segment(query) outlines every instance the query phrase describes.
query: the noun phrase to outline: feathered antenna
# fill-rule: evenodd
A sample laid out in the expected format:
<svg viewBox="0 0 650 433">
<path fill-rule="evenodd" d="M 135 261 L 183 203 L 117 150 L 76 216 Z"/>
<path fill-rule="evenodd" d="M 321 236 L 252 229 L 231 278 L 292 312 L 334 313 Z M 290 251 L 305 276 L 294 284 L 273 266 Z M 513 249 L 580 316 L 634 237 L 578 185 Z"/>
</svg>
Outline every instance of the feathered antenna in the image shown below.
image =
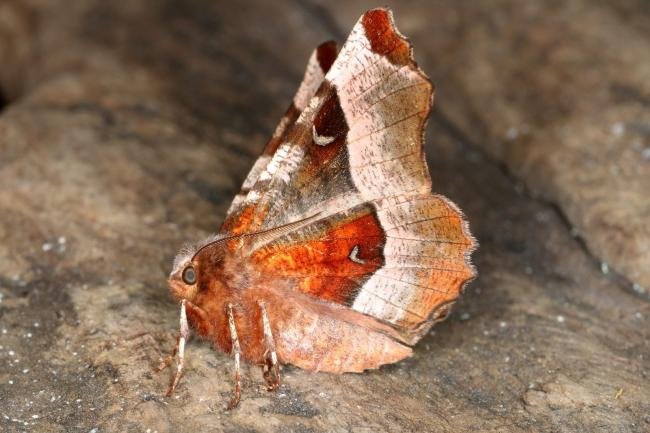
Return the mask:
<svg viewBox="0 0 650 433">
<path fill-rule="evenodd" d="M 194 253 L 191 257 L 190 261 L 193 261 L 196 256 L 202 251 L 207 248 L 218 243 L 236 239 L 253 239 L 248 251 L 253 251 L 288 233 L 306 225 L 310 224 L 317 220 L 321 213 L 321 211 L 313 215 L 297 221 L 288 223 L 284 225 L 268 229 L 250 233 L 246 233 L 230 236 L 216 235 L 214 240 L 209 241 L 199 248 Z"/>
</svg>

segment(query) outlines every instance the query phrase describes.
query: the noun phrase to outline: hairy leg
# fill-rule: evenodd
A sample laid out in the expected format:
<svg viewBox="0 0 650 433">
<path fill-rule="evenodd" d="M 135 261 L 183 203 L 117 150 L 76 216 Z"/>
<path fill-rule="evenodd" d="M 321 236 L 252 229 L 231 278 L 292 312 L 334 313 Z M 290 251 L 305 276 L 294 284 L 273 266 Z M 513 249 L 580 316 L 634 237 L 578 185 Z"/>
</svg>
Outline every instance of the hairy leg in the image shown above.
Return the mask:
<svg viewBox="0 0 650 433">
<path fill-rule="evenodd" d="M 187 316 L 190 315 L 193 323 L 201 327 L 209 328 L 211 325 L 207 318 L 205 312 L 195 305 L 188 301 L 182 299 L 181 303 L 180 320 L 180 329 L 176 344 L 171 354 L 164 359 L 155 370 L 158 372 L 171 365 L 174 358 L 178 355 L 178 361 L 176 373 L 168 389 L 166 395 L 171 396 L 175 390 L 181 377 L 184 366 L 184 351 L 186 343 L 189 337 L 189 328 Z"/>
<path fill-rule="evenodd" d="M 180 333 L 177 342 L 177 350 L 173 351 L 178 354 L 177 370 L 175 375 L 166 395 L 171 396 L 175 390 L 183 370 L 184 364 L 184 352 L 185 344 L 189 335 L 189 329 L 186 312 L 186 300 L 181 300 L 180 325 Z"/>
<path fill-rule="evenodd" d="M 154 372 L 159 372 L 170 366 L 176 356 L 177 353 L 179 348 L 180 340 L 180 334 L 176 339 L 176 343 L 174 348 L 170 354 L 166 356 L 154 370 L 156 371 Z"/>
<path fill-rule="evenodd" d="M 232 353 L 234 357 L 234 368 L 235 386 L 233 395 L 228 405 L 229 410 L 237 407 L 241 397 L 241 378 L 240 367 L 241 349 L 235 324 L 233 313 L 232 304 L 228 304 L 227 311 L 229 328 L 232 344 Z"/>
<path fill-rule="evenodd" d="M 275 344 L 270 323 L 266 309 L 265 303 L 262 301 L 258 301 L 261 312 L 265 349 L 265 364 L 263 368 L 263 376 L 267 386 L 267 390 L 271 391 L 277 389 L 279 386 L 281 381 L 280 377 L 279 366 Z"/>
</svg>

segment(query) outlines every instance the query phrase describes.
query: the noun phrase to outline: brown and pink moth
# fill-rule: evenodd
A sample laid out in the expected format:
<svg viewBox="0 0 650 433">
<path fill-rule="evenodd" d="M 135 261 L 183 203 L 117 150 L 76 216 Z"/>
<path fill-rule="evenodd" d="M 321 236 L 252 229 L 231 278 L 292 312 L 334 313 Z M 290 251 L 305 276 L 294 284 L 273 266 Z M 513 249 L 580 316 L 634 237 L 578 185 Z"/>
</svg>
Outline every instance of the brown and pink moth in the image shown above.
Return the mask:
<svg viewBox="0 0 650 433">
<path fill-rule="evenodd" d="M 323 43 L 312 53 L 302 82 L 290 106 L 232 203 L 219 234 L 178 252 L 169 280 L 171 292 L 181 305 L 180 334 L 174 352 L 161 363 L 160 370 L 178 356 L 178 365 L 167 395 L 173 394 L 184 367 L 184 347 L 191 330 L 234 358 L 235 390 L 229 407 L 236 407 L 240 398 L 240 360 L 260 365 L 269 391 L 280 385 L 280 364 L 292 364 L 306 370 L 336 373 L 359 372 L 402 360 L 412 354 L 412 347 L 434 324 L 446 318 L 465 284 L 476 275 L 469 256 L 477 245 L 460 210 L 449 199 L 431 192 L 432 185 L 423 150 L 423 132 L 433 99 L 433 85 L 413 60 L 410 42 L 396 30 L 390 10 L 374 9 L 361 16 L 338 55 L 334 42 Z"/>
</svg>

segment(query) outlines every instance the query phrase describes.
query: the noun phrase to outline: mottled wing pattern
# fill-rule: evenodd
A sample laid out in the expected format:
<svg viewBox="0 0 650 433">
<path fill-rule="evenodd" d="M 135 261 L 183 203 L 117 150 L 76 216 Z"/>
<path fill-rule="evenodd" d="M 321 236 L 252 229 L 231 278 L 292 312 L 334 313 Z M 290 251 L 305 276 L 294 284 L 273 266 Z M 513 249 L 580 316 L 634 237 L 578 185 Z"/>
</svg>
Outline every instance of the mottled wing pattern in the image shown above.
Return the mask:
<svg viewBox="0 0 650 433">
<path fill-rule="evenodd" d="M 261 172 L 264 171 L 278 147 L 282 142 L 288 129 L 292 126 L 305 108 L 318 89 L 334 61 L 337 54 L 337 46 L 335 42 L 329 41 L 317 47 L 310 56 L 302 81 L 291 103 L 260 156 L 255 162 L 244 181 L 240 191 L 235 197 L 227 213 L 227 217 L 222 226 L 222 231 L 233 233 L 239 233 L 237 225 L 240 208 L 246 196 L 255 184 Z"/>
<path fill-rule="evenodd" d="M 226 231 L 249 234 L 318 215 L 317 221 L 255 247 L 250 250 L 250 264 L 258 268 L 261 281 L 272 275 L 275 281 L 285 281 L 298 290 L 330 303 L 340 304 L 389 324 L 399 332 L 402 341 L 413 344 L 436 321 L 444 317 L 466 282 L 475 275 L 468 257 L 475 245 L 460 210 L 446 198 L 431 194 L 431 183 L 423 151 L 423 131 L 431 106 L 433 89 L 429 80 L 413 61 L 410 44 L 394 27 L 391 13 L 383 8 L 365 13 L 356 25 L 316 93 L 294 123 L 285 132 L 268 164 L 258 174 L 254 185 L 229 216 Z"/>
<path fill-rule="evenodd" d="M 369 204 L 363 204 L 319 220 L 300 230 L 294 231 L 255 248 L 251 258 L 257 269 L 266 280 L 280 280 L 288 287 L 327 301 L 350 306 L 366 280 L 384 264 L 383 249 L 385 242 L 385 235 L 379 223 L 374 207 Z"/>
<path fill-rule="evenodd" d="M 469 261 L 469 256 L 474 244 L 457 207 L 446 198 L 436 195 L 420 195 L 401 198 L 391 203 L 366 202 L 323 218 L 314 223 L 256 247 L 250 257 L 263 283 L 281 284 L 323 300 L 343 305 L 392 325 L 401 335 L 402 341 L 412 344 L 434 323 L 445 318 L 465 283 L 475 275 Z"/>
</svg>

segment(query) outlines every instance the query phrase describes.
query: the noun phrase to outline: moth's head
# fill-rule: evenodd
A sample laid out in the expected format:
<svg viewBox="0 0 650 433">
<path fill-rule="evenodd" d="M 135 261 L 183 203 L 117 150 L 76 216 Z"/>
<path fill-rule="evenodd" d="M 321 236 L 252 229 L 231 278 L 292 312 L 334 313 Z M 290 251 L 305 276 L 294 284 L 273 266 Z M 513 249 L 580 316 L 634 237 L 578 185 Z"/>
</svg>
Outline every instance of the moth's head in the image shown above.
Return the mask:
<svg viewBox="0 0 650 433">
<path fill-rule="evenodd" d="M 191 302 L 194 301 L 200 289 L 208 286 L 208 278 L 207 271 L 210 267 L 206 261 L 213 261 L 214 257 L 212 245 L 217 246 L 217 241 L 222 238 L 218 236 L 213 236 L 205 240 L 196 244 L 183 247 L 176 256 L 173 263 L 173 267 L 168 279 L 168 283 L 172 294 L 177 300 L 185 299 Z"/>
</svg>

